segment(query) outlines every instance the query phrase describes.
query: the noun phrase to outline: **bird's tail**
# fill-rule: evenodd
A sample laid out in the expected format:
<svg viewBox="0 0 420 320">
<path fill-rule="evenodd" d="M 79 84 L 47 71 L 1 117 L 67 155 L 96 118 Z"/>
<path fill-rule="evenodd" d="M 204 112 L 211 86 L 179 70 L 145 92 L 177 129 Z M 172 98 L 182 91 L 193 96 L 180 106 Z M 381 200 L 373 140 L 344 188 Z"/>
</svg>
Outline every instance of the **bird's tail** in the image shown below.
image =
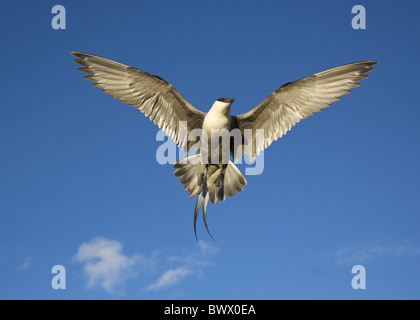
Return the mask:
<svg viewBox="0 0 420 320">
<path fill-rule="evenodd" d="M 209 200 L 214 204 L 218 201 L 224 201 L 226 196 L 231 197 L 242 190 L 247 183 L 245 178 L 235 164 L 231 160 L 227 165 L 221 164 L 203 164 L 202 159 L 200 154 L 195 154 L 179 161 L 174 164 L 175 172 L 175 176 L 179 177 L 179 181 L 183 184 L 185 189 L 190 193 L 190 199 L 198 194 L 194 215 L 194 231 L 197 239 L 196 228 L 196 223 L 199 209 L 202 205 L 203 213 L 203 219 L 209 235 L 213 238 L 209 230 L 206 219 L 207 209 L 207 205 Z"/>
</svg>

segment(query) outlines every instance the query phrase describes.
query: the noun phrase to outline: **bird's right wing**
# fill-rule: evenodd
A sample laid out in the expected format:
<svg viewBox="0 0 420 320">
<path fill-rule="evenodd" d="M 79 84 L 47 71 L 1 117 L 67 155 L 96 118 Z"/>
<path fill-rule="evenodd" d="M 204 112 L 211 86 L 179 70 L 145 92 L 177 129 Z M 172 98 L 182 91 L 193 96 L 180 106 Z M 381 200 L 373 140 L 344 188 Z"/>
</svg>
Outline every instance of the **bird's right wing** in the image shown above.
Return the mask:
<svg viewBox="0 0 420 320">
<path fill-rule="evenodd" d="M 340 97 L 350 93 L 351 89 L 360 86 L 359 82 L 367 77 L 365 73 L 372 71 L 376 61 L 363 61 L 336 67 L 284 85 L 272 93 L 255 108 L 244 114 L 232 118 L 232 129 L 239 128 L 244 138 L 243 145 L 244 151 L 252 161 L 263 150 L 272 144 L 271 143 L 281 137 L 293 127 L 297 123 L 303 119 L 327 107 L 332 103 L 340 100 Z M 263 129 L 264 136 L 260 139 L 258 139 L 257 129 Z M 233 150 L 235 162 L 243 155 Z M 252 134 L 251 138 L 247 140 L 246 129 L 250 130 Z"/>
<path fill-rule="evenodd" d="M 179 92 L 170 84 L 162 78 L 111 60 L 91 54 L 76 52 L 71 53 L 80 59 L 74 61 L 84 67 L 78 70 L 88 74 L 85 79 L 95 82 L 94 86 L 101 88 L 104 92 L 121 101 L 140 110 L 171 137 L 183 150 L 195 142 L 188 142 L 187 136 L 190 131 L 197 128 L 201 129 L 205 113 L 198 110 L 185 100 Z M 186 128 L 180 128 L 180 121 L 184 121 L 188 124 Z"/>
</svg>

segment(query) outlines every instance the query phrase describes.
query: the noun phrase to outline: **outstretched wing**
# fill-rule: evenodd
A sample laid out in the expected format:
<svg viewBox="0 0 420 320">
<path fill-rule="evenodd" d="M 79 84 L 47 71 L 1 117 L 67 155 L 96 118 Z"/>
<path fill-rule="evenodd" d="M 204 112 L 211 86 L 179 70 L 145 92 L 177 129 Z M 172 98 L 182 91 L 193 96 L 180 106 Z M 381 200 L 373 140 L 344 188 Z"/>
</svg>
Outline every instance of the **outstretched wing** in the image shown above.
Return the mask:
<svg viewBox="0 0 420 320">
<path fill-rule="evenodd" d="M 350 89 L 360 86 L 360 81 L 368 77 L 364 74 L 373 70 L 373 67 L 378 61 L 364 61 L 341 66 L 321 72 L 294 82 L 287 83 L 272 93 L 254 109 L 246 113 L 232 118 L 232 127 L 240 129 L 244 137 L 243 146 L 248 156 L 252 161 L 263 150 L 272 144 L 271 143 L 281 137 L 293 127 L 297 123 L 301 120 L 327 107 L 332 103 L 340 100 L 340 97 L 350 93 Z M 258 139 L 257 129 L 263 129 L 264 136 L 262 139 Z M 252 129 L 252 138 L 248 139 L 244 129 Z M 234 155 L 236 161 L 243 155 L 239 153 Z"/>
<path fill-rule="evenodd" d="M 186 149 L 187 145 L 187 134 L 192 130 L 196 128 L 201 128 L 205 114 L 195 108 L 183 98 L 181 94 L 170 84 L 162 78 L 111 60 L 91 54 L 76 52 L 71 53 L 80 59 L 74 61 L 84 67 L 78 70 L 88 74 L 85 78 L 95 83 L 94 86 L 101 88 L 104 92 L 121 101 L 140 110 L 171 137 L 182 149 Z M 180 121 L 186 121 L 187 125 L 185 129 L 180 127 Z"/>
</svg>

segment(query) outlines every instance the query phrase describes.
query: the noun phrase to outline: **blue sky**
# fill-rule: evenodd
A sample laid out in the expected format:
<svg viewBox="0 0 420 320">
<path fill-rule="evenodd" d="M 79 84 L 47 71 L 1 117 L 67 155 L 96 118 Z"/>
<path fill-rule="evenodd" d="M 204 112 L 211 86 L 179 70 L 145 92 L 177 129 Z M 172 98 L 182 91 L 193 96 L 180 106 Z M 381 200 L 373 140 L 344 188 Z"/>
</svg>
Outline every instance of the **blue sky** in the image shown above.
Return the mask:
<svg viewBox="0 0 420 320">
<path fill-rule="evenodd" d="M 176 1 L 38 1 L 0 2 L 2 59 L 0 135 L 0 299 L 420 299 L 420 197 L 419 105 L 417 100 L 420 49 L 418 39 L 420 2 L 412 1 L 393 3 L 382 1 Z M 209 237 L 200 219 L 198 223 L 198 244 L 193 233 L 193 212 L 195 204 L 173 174 L 173 166 L 157 164 L 155 152 L 162 142 L 156 140 L 158 128 L 138 111 L 104 94 L 83 78 L 70 51 L 80 51 L 100 55 L 160 76 L 171 82 L 191 104 L 205 112 L 219 96 L 235 97 L 232 114 L 245 113 L 283 84 L 336 66 L 362 60 L 378 60 L 379 64 L 361 86 L 327 109 L 299 123 L 285 136 L 265 151 L 263 175 L 247 176 L 248 184 L 239 195 L 208 208 L 208 222 L 216 243 Z M 53 30 L 51 9 L 58 3 L 66 8 L 66 30 Z M 354 30 L 351 25 L 353 6 L 358 4 L 366 7 L 366 30 Z M 366 272 L 366 290 L 354 290 L 351 285 L 353 265 L 364 265 Z M 53 265 L 63 265 L 66 271 L 66 290 L 54 290 L 51 285 Z"/>
</svg>

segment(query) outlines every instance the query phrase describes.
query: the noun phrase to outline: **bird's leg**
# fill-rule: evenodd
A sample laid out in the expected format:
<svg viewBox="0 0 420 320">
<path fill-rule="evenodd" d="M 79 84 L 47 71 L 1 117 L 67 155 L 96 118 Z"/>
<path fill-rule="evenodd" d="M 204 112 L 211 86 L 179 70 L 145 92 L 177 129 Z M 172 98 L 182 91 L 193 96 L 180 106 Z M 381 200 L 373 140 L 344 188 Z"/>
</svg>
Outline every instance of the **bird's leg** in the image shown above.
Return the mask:
<svg viewBox="0 0 420 320">
<path fill-rule="evenodd" d="M 221 172 L 217 178 L 215 182 L 215 184 L 218 190 L 217 193 L 218 200 L 223 201 L 225 200 L 224 183 L 225 172 L 228 165 L 222 164 L 222 168 Z"/>
<path fill-rule="evenodd" d="M 206 186 L 207 189 L 207 186 L 208 166 L 206 163 L 204 171 L 204 177 L 203 181 L 205 187 Z"/>
<path fill-rule="evenodd" d="M 207 184 L 207 179 L 208 165 L 206 164 L 203 171 L 202 172 L 199 176 L 198 179 L 198 185 L 202 187 Z"/>
<path fill-rule="evenodd" d="M 221 164 L 222 168 L 221 172 L 217 178 L 216 177 L 215 183 L 216 187 L 220 188 L 222 184 L 223 180 L 224 182 L 224 177 L 227 166 L 227 164 Z"/>
</svg>

